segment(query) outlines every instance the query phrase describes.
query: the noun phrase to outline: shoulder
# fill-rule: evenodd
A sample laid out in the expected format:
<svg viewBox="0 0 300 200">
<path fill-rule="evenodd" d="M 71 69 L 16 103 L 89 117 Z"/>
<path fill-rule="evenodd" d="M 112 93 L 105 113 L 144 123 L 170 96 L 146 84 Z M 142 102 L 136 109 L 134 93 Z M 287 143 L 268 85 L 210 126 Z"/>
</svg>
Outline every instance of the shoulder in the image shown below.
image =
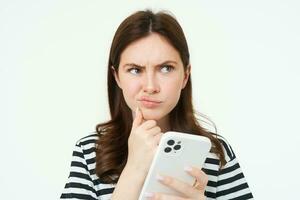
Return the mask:
<svg viewBox="0 0 300 200">
<path fill-rule="evenodd" d="M 227 139 L 219 135 L 215 135 L 221 144 L 225 155 L 226 164 L 220 168 L 220 161 L 215 153 L 210 153 L 203 167 L 204 172 L 208 175 L 208 183 L 206 189 L 206 196 L 210 199 L 222 199 L 226 200 L 233 199 L 252 199 L 253 196 L 249 188 L 249 186 L 243 173 L 239 163 L 233 150 Z"/>
<path fill-rule="evenodd" d="M 225 160 L 225 164 L 227 163 L 231 163 L 236 161 L 236 156 L 230 144 L 227 139 L 223 136 L 218 134 L 212 133 L 211 133 L 213 136 L 219 143 L 220 144 L 223 151 Z M 221 161 L 219 156 L 216 152 L 215 145 L 216 144 L 212 143 L 212 147 L 210 152 L 209 152 L 205 161 L 205 163 L 204 168 L 211 169 L 209 170 L 214 170 L 213 174 L 216 176 L 217 176 L 218 172 L 221 168 Z"/>
<path fill-rule="evenodd" d="M 90 134 L 77 140 L 73 154 L 80 155 L 80 157 L 84 158 L 88 157 L 89 158 L 95 157 L 95 153 L 97 144 L 97 140 L 99 139 L 99 135 L 96 133 L 90 133 Z"/>
<path fill-rule="evenodd" d="M 84 147 L 91 146 L 95 145 L 98 139 L 99 139 L 99 135 L 96 133 L 92 133 L 88 135 L 79 139 L 78 141 L 77 139 L 76 146 Z"/>
<path fill-rule="evenodd" d="M 225 137 L 218 134 L 215 137 L 218 139 L 221 144 L 225 155 L 225 159 L 227 162 L 236 158 L 235 154 L 232 148 L 232 147 L 228 141 Z"/>
</svg>

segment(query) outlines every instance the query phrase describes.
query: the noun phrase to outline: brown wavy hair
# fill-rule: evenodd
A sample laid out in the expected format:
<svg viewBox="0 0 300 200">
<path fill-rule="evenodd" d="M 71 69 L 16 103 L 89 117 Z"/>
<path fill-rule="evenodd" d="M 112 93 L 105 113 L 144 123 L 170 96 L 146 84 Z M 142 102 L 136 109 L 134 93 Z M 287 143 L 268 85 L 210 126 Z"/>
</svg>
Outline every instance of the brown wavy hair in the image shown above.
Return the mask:
<svg viewBox="0 0 300 200">
<path fill-rule="evenodd" d="M 145 37 L 152 33 L 157 33 L 165 37 L 174 48 L 179 52 L 185 71 L 190 63 L 190 57 L 188 47 L 184 33 L 180 25 L 172 15 L 166 12 L 162 12 L 154 13 L 149 10 L 136 12 L 128 17 L 121 23 L 116 32 L 113 39 L 109 55 L 107 79 L 109 104 L 111 119 L 105 123 L 101 123 L 96 126 L 96 131 L 100 138 L 97 142 L 96 155 L 96 173 L 102 182 L 107 183 L 116 183 L 120 174 L 126 165 L 128 153 L 128 138 L 131 131 L 133 119 L 131 110 L 127 105 L 125 101 L 121 90 L 118 86 L 113 75 L 112 66 L 118 71 L 121 54 L 128 45 L 137 40 Z M 217 134 L 209 131 L 202 127 L 196 117 L 196 112 L 193 108 L 192 99 L 192 88 L 191 77 L 190 75 L 186 85 L 182 91 L 178 102 L 174 109 L 169 114 L 171 131 L 179 131 L 197 135 L 201 135 L 207 137 L 211 140 L 213 146 L 211 151 L 217 155 L 221 162 L 222 167 L 225 163 L 225 158 L 221 143 L 217 138 Z"/>
</svg>

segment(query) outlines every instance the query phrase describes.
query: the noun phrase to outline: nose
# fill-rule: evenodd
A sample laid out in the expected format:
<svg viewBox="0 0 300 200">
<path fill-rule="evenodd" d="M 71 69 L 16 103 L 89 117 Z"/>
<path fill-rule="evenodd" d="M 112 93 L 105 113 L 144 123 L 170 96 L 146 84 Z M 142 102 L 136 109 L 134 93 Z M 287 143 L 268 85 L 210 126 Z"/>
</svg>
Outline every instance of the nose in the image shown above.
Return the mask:
<svg viewBox="0 0 300 200">
<path fill-rule="evenodd" d="M 145 76 L 143 87 L 143 91 L 146 93 L 150 94 L 157 93 L 160 91 L 159 82 L 156 76 L 155 77 L 155 73 L 147 73 Z"/>
</svg>

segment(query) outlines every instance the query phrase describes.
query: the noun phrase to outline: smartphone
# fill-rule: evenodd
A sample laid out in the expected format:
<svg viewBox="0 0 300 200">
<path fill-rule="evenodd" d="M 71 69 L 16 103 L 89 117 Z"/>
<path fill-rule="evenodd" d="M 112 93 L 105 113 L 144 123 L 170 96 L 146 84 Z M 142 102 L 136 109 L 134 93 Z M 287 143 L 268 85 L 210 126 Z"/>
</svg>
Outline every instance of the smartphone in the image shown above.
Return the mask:
<svg viewBox="0 0 300 200">
<path fill-rule="evenodd" d="M 171 176 L 191 185 L 194 183 L 195 179 L 183 170 L 185 166 L 190 166 L 197 167 L 201 169 L 204 162 L 209 152 L 211 147 L 211 143 L 209 138 L 203 136 L 193 135 L 186 133 L 170 131 L 163 134 L 160 141 L 158 148 L 154 156 L 139 197 L 139 200 L 146 200 L 145 195 L 146 192 L 158 192 L 173 195 L 183 196 L 180 193 L 166 186 L 159 182 L 156 178 L 157 174 Z"/>
</svg>

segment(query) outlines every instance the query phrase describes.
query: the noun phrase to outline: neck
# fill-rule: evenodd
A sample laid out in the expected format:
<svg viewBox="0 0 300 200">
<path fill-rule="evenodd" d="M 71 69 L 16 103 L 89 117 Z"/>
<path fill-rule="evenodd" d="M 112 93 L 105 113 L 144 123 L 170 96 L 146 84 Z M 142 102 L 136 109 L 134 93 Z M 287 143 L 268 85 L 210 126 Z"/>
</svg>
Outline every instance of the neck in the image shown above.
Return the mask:
<svg viewBox="0 0 300 200">
<path fill-rule="evenodd" d="M 164 133 L 168 131 L 170 131 L 171 127 L 170 129 L 169 116 L 170 115 L 166 115 L 166 116 L 158 120 L 156 120 L 157 124 L 157 126 L 159 126 L 161 130 L 162 133 Z M 135 114 L 136 113 L 132 112 L 133 119 L 135 118 Z"/>
<path fill-rule="evenodd" d="M 168 116 L 165 117 L 157 121 L 157 125 L 161 128 L 162 133 L 164 133 L 170 130 L 170 127 L 169 120 Z"/>
</svg>

